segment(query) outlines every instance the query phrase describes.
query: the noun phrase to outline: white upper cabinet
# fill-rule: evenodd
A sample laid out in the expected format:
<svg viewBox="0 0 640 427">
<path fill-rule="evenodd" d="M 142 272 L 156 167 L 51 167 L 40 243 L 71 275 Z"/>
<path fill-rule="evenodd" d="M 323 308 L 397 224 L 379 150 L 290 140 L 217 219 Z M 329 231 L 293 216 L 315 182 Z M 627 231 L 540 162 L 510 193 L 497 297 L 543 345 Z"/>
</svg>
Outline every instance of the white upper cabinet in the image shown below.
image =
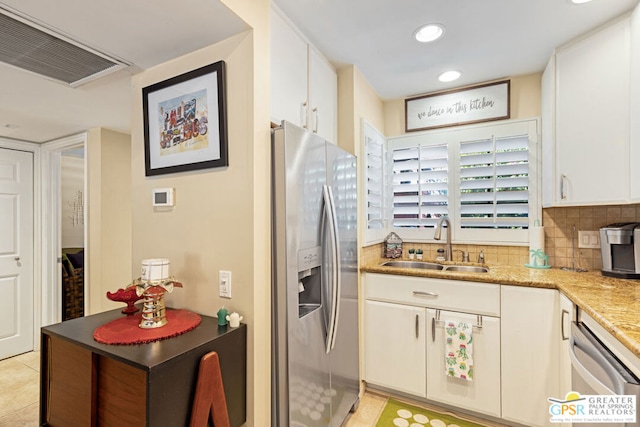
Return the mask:
<svg viewBox="0 0 640 427">
<path fill-rule="evenodd" d="M 632 143 L 630 114 L 632 106 L 630 90 L 638 82 L 632 83 L 632 79 L 637 79 L 630 70 L 632 50 L 640 48 L 637 34 L 632 41 L 631 18 L 627 16 L 595 32 L 557 49 L 543 75 L 542 86 L 543 142 L 543 206 L 628 203 L 632 201 L 632 178 L 630 165 L 633 152 L 638 152 L 637 143 Z"/>
<path fill-rule="evenodd" d="M 555 165 L 555 55 L 552 55 L 542 75 L 541 84 L 541 134 L 542 146 L 541 144 L 542 172 L 541 182 L 542 188 L 542 204 L 544 208 L 555 204 L 555 195 L 557 191 Z"/>
<path fill-rule="evenodd" d="M 333 67 L 313 46 L 309 46 L 308 56 L 309 60 L 309 93 L 308 97 L 309 107 L 309 127 L 313 132 L 318 134 L 333 143 L 337 143 L 337 74 Z"/>
<path fill-rule="evenodd" d="M 304 104 L 307 100 L 307 82 L 308 48 L 307 44 L 279 13 L 271 8 L 271 51 L 270 55 L 271 71 L 271 121 L 279 124 L 283 119 L 303 127 L 305 119 L 302 114 Z"/>
<path fill-rule="evenodd" d="M 280 123 L 283 119 L 312 131 L 333 143 L 337 143 L 337 73 L 331 64 L 310 44 L 304 38 L 280 12 L 271 7 L 271 38 L 270 42 L 271 54 L 271 109 L 270 114 L 272 123 Z"/>
</svg>

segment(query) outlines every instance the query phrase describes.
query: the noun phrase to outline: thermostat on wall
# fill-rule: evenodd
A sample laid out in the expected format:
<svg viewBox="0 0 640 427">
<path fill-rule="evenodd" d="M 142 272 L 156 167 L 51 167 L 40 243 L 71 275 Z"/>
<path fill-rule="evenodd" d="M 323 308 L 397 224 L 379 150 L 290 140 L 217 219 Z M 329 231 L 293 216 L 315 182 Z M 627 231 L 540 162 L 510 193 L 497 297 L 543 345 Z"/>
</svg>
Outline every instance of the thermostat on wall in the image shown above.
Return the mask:
<svg viewBox="0 0 640 427">
<path fill-rule="evenodd" d="M 161 188 L 159 189 L 153 189 L 153 207 L 174 207 L 174 188 Z"/>
</svg>

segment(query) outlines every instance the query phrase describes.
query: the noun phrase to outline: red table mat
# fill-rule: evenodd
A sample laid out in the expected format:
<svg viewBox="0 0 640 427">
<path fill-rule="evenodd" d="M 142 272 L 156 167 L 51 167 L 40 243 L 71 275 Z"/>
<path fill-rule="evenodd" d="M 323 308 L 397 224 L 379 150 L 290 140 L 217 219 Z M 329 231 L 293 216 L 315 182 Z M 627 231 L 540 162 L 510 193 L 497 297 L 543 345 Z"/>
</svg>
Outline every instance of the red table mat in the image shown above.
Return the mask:
<svg viewBox="0 0 640 427">
<path fill-rule="evenodd" d="M 94 334 L 94 339 L 98 342 L 105 344 L 118 345 L 126 345 L 146 343 L 165 339 L 173 337 L 189 331 L 197 327 L 201 321 L 201 317 L 197 314 L 187 310 L 176 309 L 174 310 L 167 310 L 166 315 L 168 322 L 165 326 L 151 329 L 143 329 L 138 326 L 142 319 L 142 314 L 126 316 L 112 321 L 95 329 Z"/>
</svg>

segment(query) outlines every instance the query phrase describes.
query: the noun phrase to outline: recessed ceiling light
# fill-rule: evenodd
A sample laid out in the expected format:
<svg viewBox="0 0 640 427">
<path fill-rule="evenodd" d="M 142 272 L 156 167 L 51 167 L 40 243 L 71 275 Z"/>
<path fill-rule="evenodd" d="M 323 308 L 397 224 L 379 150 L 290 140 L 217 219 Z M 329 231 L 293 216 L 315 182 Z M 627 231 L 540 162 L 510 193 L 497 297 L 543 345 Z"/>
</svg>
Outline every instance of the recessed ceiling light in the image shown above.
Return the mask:
<svg viewBox="0 0 640 427">
<path fill-rule="evenodd" d="M 458 79 L 461 75 L 461 73 L 457 71 L 448 71 L 443 73 L 437 78 L 442 82 L 450 82 Z"/>
<path fill-rule="evenodd" d="M 414 37 L 415 37 L 417 41 L 425 43 L 434 41 L 442 37 L 445 31 L 444 26 L 440 24 L 426 24 L 417 29 L 414 33 Z"/>
<path fill-rule="evenodd" d="M 570 3 L 577 4 L 581 4 L 590 2 L 592 0 L 569 0 L 572 2 Z"/>
</svg>

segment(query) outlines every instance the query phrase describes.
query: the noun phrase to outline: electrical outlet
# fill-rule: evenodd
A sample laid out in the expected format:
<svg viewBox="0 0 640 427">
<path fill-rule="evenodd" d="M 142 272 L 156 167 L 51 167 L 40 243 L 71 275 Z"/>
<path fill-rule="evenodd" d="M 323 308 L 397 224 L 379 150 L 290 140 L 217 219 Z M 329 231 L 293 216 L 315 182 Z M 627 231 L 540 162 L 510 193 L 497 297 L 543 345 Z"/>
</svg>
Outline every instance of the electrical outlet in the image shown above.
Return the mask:
<svg viewBox="0 0 640 427">
<path fill-rule="evenodd" d="M 232 283 L 231 278 L 231 271 L 219 271 L 219 296 L 225 298 L 231 298 L 231 287 Z"/>
<path fill-rule="evenodd" d="M 598 249 L 600 248 L 599 233 L 598 231 L 578 231 L 578 248 L 593 248 Z"/>
</svg>

